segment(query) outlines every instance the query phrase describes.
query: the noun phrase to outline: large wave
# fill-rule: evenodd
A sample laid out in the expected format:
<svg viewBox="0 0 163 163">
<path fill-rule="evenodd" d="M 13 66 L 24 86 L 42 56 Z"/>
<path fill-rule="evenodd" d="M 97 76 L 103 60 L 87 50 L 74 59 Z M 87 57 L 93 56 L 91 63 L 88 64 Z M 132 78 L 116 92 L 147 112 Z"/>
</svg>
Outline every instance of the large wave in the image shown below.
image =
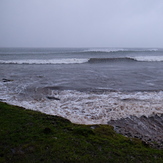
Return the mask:
<svg viewBox="0 0 163 163">
<path fill-rule="evenodd" d="M 127 57 L 123 57 L 103 58 L 75 58 L 55 59 L 51 59 L 39 60 L 35 59 L 19 60 L 0 60 L 0 64 L 74 64 L 91 63 L 96 63 L 113 62 L 123 62 L 121 61 L 129 62 L 133 61 L 142 62 L 163 62 L 163 56 L 136 56 L 130 57 L 131 56 Z"/>
<path fill-rule="evenodd" d="M 118 62 L 125 61 L 130 62 L 130 61 L 145 62 L 162 62 L 163 60 L 163 56 L 135 56 L 133 57 L 127 57 L 111 58 L 90 58 L 88 62 L 92 63 L 105 62 Z"/>
</svg>

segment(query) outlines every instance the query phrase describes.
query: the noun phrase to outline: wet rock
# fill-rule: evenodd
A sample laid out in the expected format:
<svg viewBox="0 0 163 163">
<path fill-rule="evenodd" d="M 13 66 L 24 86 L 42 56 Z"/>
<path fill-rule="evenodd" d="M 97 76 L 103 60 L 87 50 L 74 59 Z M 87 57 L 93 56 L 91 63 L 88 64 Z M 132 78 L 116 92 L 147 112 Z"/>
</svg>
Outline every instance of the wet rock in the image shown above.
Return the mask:
<svg viewBox="0 0 163 163">
<path fill-rule="evenodd" d="M 150 117 L 142 116 L 140 118 L 133 116 L 126 118 L 125 118 L 118 120 L 112 120 L 108 122 L 108 124 L 113 126 L 115 131 L 118 133 L 119 133 L 128 137 L 136 138 L 140 139 L 144 142 L 154 147 L 158 148 L 163 149 L 163 114 L 159 116 L 158 115 L 154 115 Z"/>
<path fill-rule="evenodd" d="M 14 80 L 8 79 L 3 78 L 2 81 L 5 82 L 10 82 Z"/>
<path fill-rule="evenodd" d="M 2 102 L 6 101 L 6 99 L 0 99 L 0 102 Z"/>
<path fill-rule="evenodd" d="M 59 100 L 61 99 L 51 96 L 47 96 L 48 99 L 53 100 Z"/>
</svg>

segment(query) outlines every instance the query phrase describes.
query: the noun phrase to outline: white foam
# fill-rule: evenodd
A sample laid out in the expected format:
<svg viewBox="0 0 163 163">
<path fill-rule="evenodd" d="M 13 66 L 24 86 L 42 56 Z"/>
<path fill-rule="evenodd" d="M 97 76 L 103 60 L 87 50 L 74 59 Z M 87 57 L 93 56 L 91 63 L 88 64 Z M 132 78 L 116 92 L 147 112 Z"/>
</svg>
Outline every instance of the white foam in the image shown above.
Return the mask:
<svg viewBox="0 0 163 163">
<path fill-rule="evenodd" d="M 7 86 L 5 86 L 3 82 L 0 82 L 0 100 L 5 101 L 8 99 L 10 99 L 10 96 L 8 94 L 9 91 Z"/>
<path fill-rule="evenodd" d="M 149 51 L 158 51 L 158 49 L 149 49 Z"/>
<path fill-rule="evenodd" d="M 94 48 L 92 49 L 84 50 L 84 52 L 108 52 L 106 53 L 111 52 L 149 52 L 147 51 L 151 52 L 154 51 L 154 52 L 159 50 L 157 49 L 132 49 L 128 48 L 130 49 L 124 48 L 125 49 L 121 48 L 100 48 L 98 49 Z"/>
<path fill-rule="evenodd" d="M 155 114 L 163 114 L 163 104 L 162 106 L 163 98 L 163 92 L 137 92 L 133 93 L 111 92 L 101 94 L 72 91 L 64 90 L 66 91 L 57 91 L 53 90 L 50 95 L 54 97 L 61 99 L 59 100 L 50 100 L 46 98 L 42 98 L 41 100 L 25 100 L 23 101 L 19 100 L 15 97 L 7 101 L 8 103 L 24 107 L 28 109 L 37 110 L 44 113 L 48 114 L 61 116 L 68 119 L 74 123 L 87 124 L 107 124 L 108 121 L 128 117 L 132 115 L 139 117 L 143 115 L 148 116 Z"/>
<path fill-rule="evenodd" d="M 88 62 L 89 59 L 81 59 L 75 58 L 71 58 L 69 59 L 55 59 L 39 60 L 34 59 L 20 60 L 0 60 L 0 63 L 5 64 L 76 64 Z"/>
<path fill-rule="evenodd" d="M 84 52 L 114 52 L 123 51 L 127 51 L 124 49 L 118 49 L 110 48 L 108 49 L 92 49 L 84 50 Z"/>
<path fill-rule="evenodd" d="M 128 57 L 134 59 L 138 61 L 145 61 L 150 62 L 155 61 L 159 62 L 157 61 L 163 61 L 163 56 L 139 56 L 135 57 Z"/>
</svg>

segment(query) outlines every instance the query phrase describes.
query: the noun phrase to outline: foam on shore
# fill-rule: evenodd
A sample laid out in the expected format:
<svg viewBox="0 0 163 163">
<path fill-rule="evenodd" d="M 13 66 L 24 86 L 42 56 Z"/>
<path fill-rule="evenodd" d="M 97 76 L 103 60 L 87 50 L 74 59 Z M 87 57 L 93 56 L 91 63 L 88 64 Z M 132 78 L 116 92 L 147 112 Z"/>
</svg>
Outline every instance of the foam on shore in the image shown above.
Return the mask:
<svg viewBox="0 0 163 163">
<path fill-rule="evenodd" d="M 61 100 L 49 99 L 45 96 L 40 99 L 27 99 L 21 100 L 17 98 L 17 97 L 13 95 L 7 98 L 6 102 L 10 104 L 19 106 L 24 107 L 28 109 L 35 110 L 48 114 L 61 116 L 68 119 L 73 123 L 86 124 L 107 124 L 107 122 L 111 120 L 115 120 L 128 117 L 133 116 L 139 117 L 143 115 L 148 117 L 155 114 L 159 115 L 163 113 L 163 104 L 162 106 L 163 98 L 163 91 L 157 92 L 132 92 L 128 93 L 120 92 L 112 92 L 98 93 L 84 92 L 64 90 L 65 91 L 51 90 L 50 97 L 54 97 Z"/>
</svg>

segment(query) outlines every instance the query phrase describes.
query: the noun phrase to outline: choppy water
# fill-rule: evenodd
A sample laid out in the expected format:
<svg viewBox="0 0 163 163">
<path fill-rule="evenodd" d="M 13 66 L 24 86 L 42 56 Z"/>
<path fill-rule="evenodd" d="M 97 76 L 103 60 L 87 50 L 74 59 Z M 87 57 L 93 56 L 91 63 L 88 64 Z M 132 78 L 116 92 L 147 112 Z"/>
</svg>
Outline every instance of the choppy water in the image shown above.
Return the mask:
<svg viewBox="0 0 163 163">
<path fill-rule="evenodd" d="M 62 116 L 71 120 L 72 122 L 89 124 L 94 123 L 107 123 L 109 120 L 129 117 L 131 115 L 140 116 L 144 115 L 149 116 L 155 114 L 163 114 L 163 87 L 162 83 L 163 79 L 163 49 L 152 49 L 106 48 L 23 48 L 0 48 L 0 99 L 9 103 L 25 107 L 30 109 L 37 110 L 50 114 Z M 61 100 L 50 99 L 47 97 L 55 97 Z"/>
</svg>

